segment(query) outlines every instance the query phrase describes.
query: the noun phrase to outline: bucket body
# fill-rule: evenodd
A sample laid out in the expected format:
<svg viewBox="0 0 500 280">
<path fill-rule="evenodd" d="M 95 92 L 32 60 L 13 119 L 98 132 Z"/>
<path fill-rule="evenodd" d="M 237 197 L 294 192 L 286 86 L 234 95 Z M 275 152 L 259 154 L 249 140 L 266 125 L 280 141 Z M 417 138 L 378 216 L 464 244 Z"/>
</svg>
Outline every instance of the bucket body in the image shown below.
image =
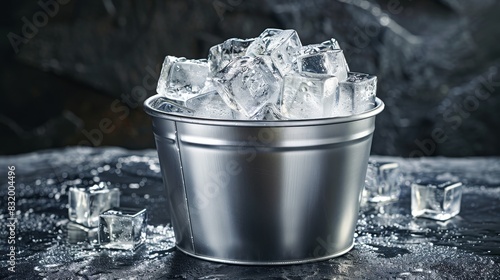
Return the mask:
<svg viewBox="0 0 500 280">
<path fill-rule="evenodd" d="M 152 116 L 154 134 L 163 178 L 167 192 L 177 249 L 198 258 L 227 263 L 264 265 L 269 264 L 292 264 L 326 259 L 344 254 L 352 248 L 361 192 L 363 186 L 375 123 L 375 116 L 383 110 L 383 102 L 378 99 L 376 108 L 360 115 L 336 118 L 288 121 L 250 121 L 202 119 L 177 115 L 156 110 L 151 105 L 158 96 L 152 96 L 144 102 L 146 112 Z"/>
</svg>

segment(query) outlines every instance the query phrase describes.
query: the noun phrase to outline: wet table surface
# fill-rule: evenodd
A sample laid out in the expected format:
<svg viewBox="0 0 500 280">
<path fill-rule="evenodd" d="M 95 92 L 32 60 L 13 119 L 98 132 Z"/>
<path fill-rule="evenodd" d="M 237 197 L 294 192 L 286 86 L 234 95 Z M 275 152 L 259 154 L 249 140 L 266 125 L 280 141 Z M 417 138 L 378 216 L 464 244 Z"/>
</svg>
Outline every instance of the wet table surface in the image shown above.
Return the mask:
<svg viewBox="0 0 500 280">
<path fill-rule="evenodd" d="M 368 204 L 361 207 L 356 232 L 355 247 L 345 255 L 330 260 L 308 264 L 285 266 L 245 266 L 218 264 L 189 257 L 176 249 L 167 208 L 157 155 L 155 150 L 133 151 L 116 148 L 69 148 L 0 158 L 3 177 L 0 181 L 1 212 L 0 231 L 1 265 L 0 278 L 5 279 L 252 279 L 335 279 L 339 278 L 370 279 L 390 278 L 413 279 L 498 279 L 500 275 L 500 158 L 439 158 L 409 159 L 377 157 L 371 159 L 399 162 L 405 178 L 399 201 L 385 204 Z M 67 191 L 70 186 L 91 185 L 98 182 L 105 182 L 122 190 L 121 206 L 146 207 L 149 212 L 147 243 L 134 252 L 99 250 L 84 242 L 74 242 L 87 233 L 68 228 Z M 461 211 L 459 215 L 445 222 L 414 218 L 410 214 L 410 190 L 408 183 L 422 176 L 433 176 L 440 179 L 458 179 L 464 183 Z M 8 177 L 8 166 L 15 166 L 15 239 L 15 244 L 9 244 Z M 10 248 L 15 245 L 15 272 L 9 272 Z"/>
</svg>

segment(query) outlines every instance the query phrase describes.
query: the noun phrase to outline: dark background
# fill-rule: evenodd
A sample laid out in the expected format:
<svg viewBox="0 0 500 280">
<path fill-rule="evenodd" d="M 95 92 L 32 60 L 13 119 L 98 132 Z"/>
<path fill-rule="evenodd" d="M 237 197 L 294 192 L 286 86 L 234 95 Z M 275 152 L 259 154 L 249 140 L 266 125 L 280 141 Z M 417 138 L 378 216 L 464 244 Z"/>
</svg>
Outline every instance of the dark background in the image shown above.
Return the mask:
<svg viewBox="0 0 500 280">
<path fill-rule="evenodd" d="M 154 93 L 164 55 L 186 56 L 192 58 L 206 57 L 209 47 L 231 37 L 253 38 L 268 27 L 296 29 L 303 44 L 318 43 L 333 37 L 339 41 L 352 71 L 371 73 L 379 77 L 378 96 L 386 103 L 386 109 L 378 118 L 371 154 L 405 156 L 471 156 L 500 155 L 500 5 L 493 0 L 485 1 L 448 0 L 432 1 L 391 0 L 383 1 L 326 0 L 304 1 L 244 1 L 240 0 L 174 1 L 105 0 L 101 1 L 43 0 L 37 1 L 11 1 L 3 4 L 0 17 L 3 36 L 0 42 L 1 63 L 0 72 L 0 154 L 13 154 L 70 145 L 115 146 L 137 149 L 154 147 L 150 119 L 142 110 L 142 100 Z"/>
</svg>

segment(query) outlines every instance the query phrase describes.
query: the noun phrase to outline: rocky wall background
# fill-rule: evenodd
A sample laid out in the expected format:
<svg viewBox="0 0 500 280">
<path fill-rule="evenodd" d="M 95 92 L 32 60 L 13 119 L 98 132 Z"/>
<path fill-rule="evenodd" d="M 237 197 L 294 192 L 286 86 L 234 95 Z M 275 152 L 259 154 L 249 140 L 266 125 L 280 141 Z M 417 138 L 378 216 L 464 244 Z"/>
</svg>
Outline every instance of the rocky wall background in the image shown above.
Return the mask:
<svg viewBox="0 0 500 280">
<path fill-rule="evenodd" d="M 113 145 L 134 149 L 154 148 L 150 119 L 142 110 L 142 100 L 155 93 L 156 82 L 164 55 L 171 55 L 198 58 L 206 57 L 209 47 L 231 37 L 254 37 L 267 27 L 296 29 L 304 44 L 320 42 L 333 37 L 339 41 L 352 70 L 374 74 L 379 77 L 378 95 L 386 104 L 386 109 L 378 118 L 371 154 L 402 156 L 463 156 L 500 155 L 500 16 L 500 4 L 493 0 L 476 1 L 454 0 L 426 1 L 396 0 L 361 1 L 351 0 L 266 0 L 252 1 L 230 0 L 176 1 L 131 0 L 113 1 L 40 0 L 5 3 L 1 11 L 1 29 L 3 34 L 0 46 L 2 61 L 0 68 L 0 154 L 11 154 L 70 145 L 104 146 Z"/>
</svg>

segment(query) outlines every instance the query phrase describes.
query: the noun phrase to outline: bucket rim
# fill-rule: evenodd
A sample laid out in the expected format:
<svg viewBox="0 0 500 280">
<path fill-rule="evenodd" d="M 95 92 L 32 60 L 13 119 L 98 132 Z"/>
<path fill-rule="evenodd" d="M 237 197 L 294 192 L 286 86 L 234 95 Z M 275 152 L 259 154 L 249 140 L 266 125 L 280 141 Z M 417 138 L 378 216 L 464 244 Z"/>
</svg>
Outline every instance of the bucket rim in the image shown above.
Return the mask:
<svg viewBox="0 0 500 280">
<path fill-rule="evenodd" d="M 360 114 L 338 117 L 319 118 L 311 119 L 285 120 L 268 121 L 262 120 L 243 120 L 223 119 L 203 118 L 192 116 L 187 116 L 176 113 L 166 112 L 153 108 L 151 104 L 157 99 L 164 96 L 157 94 L 146 99 L 143 104 L 145 112 L 154 118 L 158 118 L 175 121 L 189 123 L 210 125 L 231 126 L 262 127 L 262 126 L 275 127 L 303 126 L 320 125 L 351 122 L 373 117 L 377 115 L 383 111 L 385 107 L 384 103 L 380 98 L 376 97 L 376 107 Z"/>
</svg>

